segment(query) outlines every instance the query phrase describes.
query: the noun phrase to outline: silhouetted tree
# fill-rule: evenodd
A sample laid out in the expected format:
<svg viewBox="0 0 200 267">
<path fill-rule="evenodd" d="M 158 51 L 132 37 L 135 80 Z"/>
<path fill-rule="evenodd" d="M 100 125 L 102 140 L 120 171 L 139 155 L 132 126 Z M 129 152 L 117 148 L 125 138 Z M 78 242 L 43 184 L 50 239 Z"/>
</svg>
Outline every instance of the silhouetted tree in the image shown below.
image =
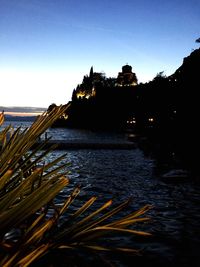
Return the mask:
<svg viewBox="0 0 200 267">
<path fill-rule="evenodd" d="M 76 101 L 77 99 L 76 90 L 74 88 L 72 95 L 72 101 Z"/>
<path fill-rule="evenodd" d="M 162 71 L 158 73 L 157 74 L 153 80 L 156 80 L 166 78 L 166 74 L 165 76 L 164 71 Z"/>
<path fill-rule="evenodd" d="M 93 69 L 93 65 L 90 70 L 89 78 L 90 77 L 93 81 L 93 72 L 94 74 Z"/>
</svg>

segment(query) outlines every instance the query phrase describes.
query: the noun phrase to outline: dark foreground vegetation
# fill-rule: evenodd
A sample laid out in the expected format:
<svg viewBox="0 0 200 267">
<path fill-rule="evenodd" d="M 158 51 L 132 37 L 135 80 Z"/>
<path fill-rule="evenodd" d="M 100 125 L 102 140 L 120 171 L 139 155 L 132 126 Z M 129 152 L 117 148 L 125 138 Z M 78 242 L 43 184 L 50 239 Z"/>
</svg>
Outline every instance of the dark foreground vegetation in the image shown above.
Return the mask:
<svg viewBox="0 0 200 267">
<path fill-rule="evenodd" d="M 50 162 L 45 164 L 44 160 L 46 156 L 52 151 L 53 147 L 44 150 L 45 142 L 36 146 L 32 149 L 33 146 L 44 131 L 56 120 L 64 114 L 65 107 L 56 107 L 52 112 L 45 113 L 37 118 L 30 128 L 22 131 L 19 127 L 15 132 L 10 125 L 0 132 L 0 266 L 7 267 L 44 266 L 77 266 L 77 262 L 78 256 L 82 258 L 79 262 L 80 266 L 88 266 L 87 259 L 85 260 L 86 265 L 82 262 L 86 255 L 89 255 L 88 260 L 95 258 L 95 259 L 103 253 L 127 253 L 133 255 L 138 255 L 142 253 L 139 250 L 132 247 L 122 247 L 115 239 L 111 242 L 110 235 L 125 235 L 139 237 L 149 237 L 149 233 L 135 229 L 132 226 L 137 223 L 143 223 L 149 220 L 149 218 L 141 216 L 152 207 L 147 205 L 138 210 L 127 213 L 126 209 L 130 202 L 130 199 L 111 208 L 112 200 L 107 201 L 96 209 L 90 210 L 91 207 L 98 198 L 94 196 L 89 198 L 86 202 L 72 210 L 70 208 L 74 203 L 80 192 L 80 188 L 76 187 L 68 192 L 64 201 L 58 203 L 55 199 L 64 188 L 70 183 L 67 177 L 66 162 L 63 163 L 64 155 Z M 4 122 L 4 117 L 3 112 L 0 116 L 0 125 Z M 102 237 L 106 238 L 108 234 L 109 238 L 101 240 Z M 121 211 L 125 212 L 116 217 Z M 65 213 L 65 219 L 62 217 Z"/>
</svg>

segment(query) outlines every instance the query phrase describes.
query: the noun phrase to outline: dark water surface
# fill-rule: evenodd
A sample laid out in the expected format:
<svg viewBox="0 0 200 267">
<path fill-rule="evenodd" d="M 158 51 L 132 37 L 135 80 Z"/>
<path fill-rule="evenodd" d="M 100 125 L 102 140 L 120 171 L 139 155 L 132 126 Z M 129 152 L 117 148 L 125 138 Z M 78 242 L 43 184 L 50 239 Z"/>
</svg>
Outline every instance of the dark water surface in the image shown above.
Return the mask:
<svg viewBox="0 0 200 267">
<path fill-rule="evenodd" d="M 69 175 L 71 184 L 63 190 L 57 199 L 58 203 L 62 202 L 76 184 L 81 185 L 82 190 L 80 195 L 74 203 L 73 210 L 78 207 L 91 196 L 95 195 L 99 197 L 93 206 L 94 209 L 105 202 L 109 199 L 113 198 L 113 207 L 132 196 L 132 201 L 127 211 L 134 211 L 146 204 L 150 204 L 154 207 L 146 214 L 151 217 L 151 222 L 136 225 L 136 229 L 150 232 L 154 236 L 142 239 L 120 237 L 114 241 L 119 242 L 119 246 L 127 245 L 136 248 L 142 248 L 144 257 L 138 258 L 128 258 L 119 256 L 117 260 L 113 262 L 113 266 L 118 266 L 122 267 L 129 266 L 157 266 L 200 266 L 199 254 L 200 250 L 200 202 L 199 191 L 200 187 L 199 183 L 187 180 L 180 182 L 172 182 L 168 183 L 162 180 L 159 172 L 155 171 L 157 162 L 155 158 L 146 156 L 141 149 L 137 148 L 132 150 L 71 150 L 67 152 L 66 161 L 71 164 L 65 168 L 70 171 Z M 126 140 L 127 136 L 123 134 L 99 133 L 78 130 L 58 129 L 49 129 L 48 134 L 52 135 L 54 139 L 83 139 L 92 138 L 100 141 L 107 139 Z M 47 159 L 51 160 L 63 153 L 59 151 L 54 151 Z"/>
<path fill-rule="evenodd" d="M 132 150 L 92 150 L 94 151 L 85 150 L 69 151 L 66 160 L 72 164 L 68 167 L 71 172 L 70 176 L 72 188 L 76 184 L 81 184 L 83 190 L 78 201 L 86 201 L 89 197 L 94 195 L 98 196 L 97 202 L 94 206 L 94 208 L 103 203 L 108 199 L 113 198 L 114 205 L 132 196 L 133 200 L 129 208 L 129 212 L 148 204 L 153 205 L 153 209 L 147 213 L 151 218 L 150 222 L 143 224 L 138 224 L 135 229 L 148 231 L 153 234 L 153 238 L 147 238 L 137 243 L 134 238 L 120 240 L 121 244 L 132 245 L 137 248 L 145 248 L 145 255 L 159 266 L 168 266 L 174 264 L 173 266 L 197 266 L 190 263 L 199 261 L 198 255 L 200 242 L 199 237 L 200 208 L 199 185 L 190 182 L 172 183 L 168 183 L 162 182 L 159 176 L 154 174 L 154 170 L 155 160 L 144 157 L 143 152 L 139 149 Z M 58 201 L 62 201 L 62 197 L 66 196 L 64 191 Z M 52 158 L 57 155 L 56 151 Z M 130 265 L 120 265 L 124 267 Z M 65 188 L 68 192 L 69 187 Z"/>
</svg>

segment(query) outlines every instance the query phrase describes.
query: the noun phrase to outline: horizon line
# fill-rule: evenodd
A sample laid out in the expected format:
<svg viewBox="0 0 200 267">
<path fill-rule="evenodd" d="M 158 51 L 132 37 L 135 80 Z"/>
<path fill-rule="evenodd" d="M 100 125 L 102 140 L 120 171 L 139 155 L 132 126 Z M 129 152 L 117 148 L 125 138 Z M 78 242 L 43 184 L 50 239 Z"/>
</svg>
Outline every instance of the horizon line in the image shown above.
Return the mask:
<svg viewBox="0 0 200 267">
<path fill-rule="evenodd" d="M 5 111 L 4 114 L 7 115 L 14 117 L 25 117 L 38 116 L 42 114 L 44 112 L 16 112 L 12 111 L 14 112 L 9 111 Z"/>
</svg>

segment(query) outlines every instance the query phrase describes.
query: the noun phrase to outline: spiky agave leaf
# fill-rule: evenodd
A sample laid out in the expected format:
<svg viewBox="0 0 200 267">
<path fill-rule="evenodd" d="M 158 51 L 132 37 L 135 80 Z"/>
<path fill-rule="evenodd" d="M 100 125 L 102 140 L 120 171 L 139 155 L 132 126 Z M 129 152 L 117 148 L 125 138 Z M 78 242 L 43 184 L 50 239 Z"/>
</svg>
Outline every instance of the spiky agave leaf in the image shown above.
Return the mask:
<svg viewBox="0 0 200 267">
<path fill-rule="evenodd" d="M 63 156 L 49 163 L 43 165 L 43 167 L 37 168 L 37 163 L 47 155 L 51 150 L 42 152 L 39 156 L 38 152 L 43 146 L 40 144 L 30 151 L 37 139 L 65 110 L 62 106 L 49 113 L 45 113 L 37 119 L 30 128 L 23 131 L 17 129 L 7 140 L 4 133 L 4 144 L 0 153 L 0 226 L 1 234 L 0 245 L 3 251 L 0 255 L 0 265 L 5 267 L 20 266 L 28 266 L 34 261 L 48 252 L 55 249 L 80 249 L 82 248 L 93 251 L 116 251 L 127 252 L 136 254 L 140 251 L 131 248 L 111 247 L 106 247 L 98 244 L 97 239 L 111 233 L 134 234 L 145 236 L 150 234 L 144 232 L 135 230 L 127 227 L 137 222 L 149 220 L 146 218 L 138 218 L 151 208 L 146 206 L 119 219 L 112 218 L 129 205 L 129 200 L 110 210 L 112 200 L 108 201 L 99 208 L 92 211 L 88 211 L 96 200 L 96 196 L 91 198 L 63 222 L 59 222 L 60 217 L 65 213 L 76 198 L 80 192 L 80 188 L 75 188 L 73 192 L 68 196 L 62 206 L 57 207 L 52 201 L 56 196 L 69 182 L 67 178 L 63 176 L 67 172 L 59 173 L 65 165 L 56 166 L 63 158 Z M 17 229 L 21 232 L 14 240 L 6 236 L 13 228 Z M 47 213 L 50 207 L 52 216 Z M 8 133 L 9 129 L 4 132 Z"/>
<path fill-rule="evenodd" d="M 105 209 L 106 209 L 111 205 L 112 201 L 107 202 L 98 209 L 85 217 L 86 218 L 82 218 L 83 213 L 93 204 L 96 198 L 91 198 L 82 206 L 75 213 L 79 221 L 73 224 L 73 215 L 71 218 L 72 221 L 70 225 L 67 229 L 62 229 L 62 224 L 60 230 L 57 225 L 57 221 L 62 212 L 60 211 L 66 211 L 66 207 L 73 201 L 79 190 L 77 192 L 73 192 L 71 196 L 68 197 L 62 207 L 58 210 L 48 219 L 45 218 L 45 213 L 40 214 L 32 223 L 32 224 L 23 237 L 23 243 L 17 243 L 18 250 L 16 254 L 12 257 L 12 261 L 9 260 L 10 265 L 5 266 L 15 266 L 16 262 L 21 261 L 25 264 L 27 259 L 29 263 L 32 254 L 37 255 L 38 248 L 45 244 L 49 245 L 37 256 L 40 257 L 45 254 L 51 249 L 85 249 L 93 251 L 115 251 L 136 254 L 140 254 L 139 250 L 131 248 L 113 246 L 107 247 L 102 245 L 98 245 L 97 238 L 104 237 L 108 234 L 114 233 L 145 236 L 149 236 L 151 234 L 144 232 L 131 229 L 125 229 L 117 226 L 113 227 L 106 226 L 106 223 L 102 224 L 102 223 L 112 216 L 118 213 L 126 207 L 129 202 L 121 204 L 112 210 L 103 215 L 100 213 Z M 129 217 L 136 217 L 136 213 L 140 216 L 144 211 L 143 208 L 136 212 L 133 212 L 129 215 L 121 219 L 120 222 L 122 225 L 123 219 L 125 223 Z M 97 218 L 91 222 L 92 218 L 97 216 Z M 140 218 L 141 220 L 145 220 L 145 218 Z M 138 222 L 136 218 L 134 222 Z M 129 222 L 126 226 L 130 224 Z"/>
<path fill-rule="evenodd" d="M 4 112 L 1 112 L 0 117 L 0 126 L 3 124 L 4 120 Z"/>
<path fill-rule="evenodd" d="M 49 126 L 52 123 L 61 116 L 65 109 L 65 107 L 60 106 L 49 113 L 45 112 L 34 122 L 30 128 L 22 131 L 19 127 L 14 133 L 10 131 L 11 127 L 6 128 L 0 133 L 4 142 L 0 149 L 0 221 L 1 237 L 3 238 L 12 228 L 17 227 L 34 213 L 49 203 L 69 182 L 63 175 L 59 173 L 61 167 L 56 167 L 55 164 L 62 160 L 63 156 L 52 163 L 46 164 L 44 173 L 44 168 L 35 168 L 40 159 L 47 155 L 47 151 L 41 154 L 38 157 L 37 152 L 44 146 L 40 144 L 31 152 L 30 151 L 33 143 L 37 141 L 39 135 L 43 133 Z M 5 242 L 0 239 L 0 245 L 5 246 Z M 51 151 L 49 148 L 48 153 Z"/>
<path fill-rule="evenodd" d="M 80 217 L 80 220 L 76 224 L 72 224 L 65 229 L 61 232 L 55 237 L 57 242 L 63 242 L 65 240 L 73 240 L 71 241 L 79 243 L 84 241 L 93 240 L 98 237 L 104 236 L 108 233 L 110 233 L 113 231 L 118 231 L 122 233 L 130 231 L 129 233 L 146 236 L 151 234 L 140 231 L 123 229 L 128 226 L 138 222 L 145 221 L 149 220 L 149 218 L 136 218 L 144 214 L 144 210 L 147 211 L 152 207 L 149 204 L 146 208 L 142 208 L 135 212 L 135 211 L 124 217 L 119 220 L 113 218 L 113 222 L 109 224 L 105 222 L 120 212 L 128 206 L 130 202 L 129 200 L 117 206 L 116 208 L 112 209 L 106 213 L 102 214 L 102 212 L 112 204 L 111 200 L 104 204 L 98 209 L 88 215 L 84 218 Z M 95 202 L 93 198 L 88 201 L 90 205 L 87 203 L 83 205 L 80 209 L 81 210 L 80 214 L 82 213 L 83 207 L 87 205 L 88 207 Z M 78 209 L 75 214 L 79 213 Z M 72 223 L 74 218 L 72 217 Z"/>
<path fill-rule="evenodd" d="M 33 123 L 31 127 L 21 132 L 20 128 L 16 130 L 7 143 L 4 148 L 0 153 L 0 175 L 4 174 L 7 170 L 9 164 L 9 169 L 13 169 L 21 159 L 31 148 L 36 142 L 38 138 L 42 133 L 48 129 L 53 122 L 61 116 L 65 110 L 65 107 L 62 106 L 56 109 L 55 109 L 49 113 L 46 112 L 39 116 L 37 120 Z"/>
</svg>

